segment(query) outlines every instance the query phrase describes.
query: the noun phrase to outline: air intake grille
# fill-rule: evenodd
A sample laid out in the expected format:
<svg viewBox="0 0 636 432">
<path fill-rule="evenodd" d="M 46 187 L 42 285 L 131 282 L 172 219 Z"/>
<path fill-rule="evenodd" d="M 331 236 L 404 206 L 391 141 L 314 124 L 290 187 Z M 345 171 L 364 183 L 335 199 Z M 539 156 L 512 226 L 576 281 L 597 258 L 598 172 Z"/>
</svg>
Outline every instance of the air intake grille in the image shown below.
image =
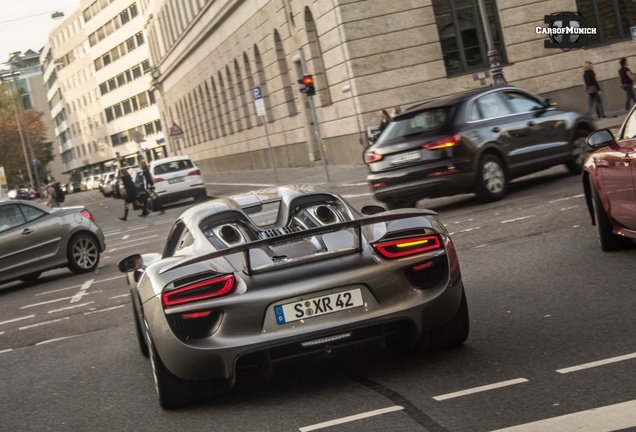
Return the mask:
<svg viewBox="0 0 636 432">
<path fill-rule="evenodd" d="M 295 226 L 286 226 L 279 228 L 271 229 L 260 233 L 259 236 L 262 239 L 268 239 L 278 237 L 284 235 L 302 231 L 301 227 Z"/>
</svg>

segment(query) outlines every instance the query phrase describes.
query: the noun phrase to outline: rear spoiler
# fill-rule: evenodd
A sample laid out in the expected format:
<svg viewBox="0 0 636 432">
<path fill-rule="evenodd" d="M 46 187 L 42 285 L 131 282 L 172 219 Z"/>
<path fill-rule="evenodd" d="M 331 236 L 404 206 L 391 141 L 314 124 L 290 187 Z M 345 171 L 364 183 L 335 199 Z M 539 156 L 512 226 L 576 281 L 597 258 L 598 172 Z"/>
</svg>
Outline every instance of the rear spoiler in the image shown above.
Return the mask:
<svg viewBox="0 0 636 432">
<path fill-rule="evenodd" d="M 175 264 L 162 269 L 158 274 L 162 274 L 172 270 L 193 264 L 225 256 L 239 253 L 243 253 L 244 270 L 247 275 L 251 275 L 257 272 L 251 266 L 250 250 L 278 244 L 288 243 L 293 241 L 348 229 L 355 229 L 354 248 L 334 252 L 328 255 L 330 258 L 363 250 L 361 230 L 363 226 L 415 217 L 438 215 L 433 210 L 401 209 L 378 215 L 367 216 L 354 220 L 336 223 L 325 226 L 309 229 L 266 239 L 262 239 L 206 254 L 184 259 Z M 296 263 L 283 264 L 272 266 L 278 268 L 298 264 Z M 312 258 L 304 258 L 302 262 L 311 262 Z M 315 259 L 325 259 L 324 255 Z"/>
</svg>

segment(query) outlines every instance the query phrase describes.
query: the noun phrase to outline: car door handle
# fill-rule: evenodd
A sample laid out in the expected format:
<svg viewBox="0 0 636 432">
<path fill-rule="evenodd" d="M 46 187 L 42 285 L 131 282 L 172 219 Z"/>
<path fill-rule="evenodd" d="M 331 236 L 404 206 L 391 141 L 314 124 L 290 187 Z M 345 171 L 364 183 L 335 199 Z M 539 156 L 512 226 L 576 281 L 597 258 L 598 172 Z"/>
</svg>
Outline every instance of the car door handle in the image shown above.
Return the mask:
<svg viewBox="0 0 636 432">
<path fill-rule="evenodd" d="M 492 130 L 492 132 L 498 133 L 499 131 L 500 133 L 500 128 L 498 127 L 494 127 Z"/>
<path fill-rule="evenodd" d="M 23 230 L 21 234 L 24 235 L 29 235 L 33 233 L 34 231 L 33 229 L 27 228 Z"/>
<path fill-rule="evenodd" d="M 531 127 L 535 125 L 535 122 L 534 121 L 530 121 L 526 124 Z"/>
</svg>

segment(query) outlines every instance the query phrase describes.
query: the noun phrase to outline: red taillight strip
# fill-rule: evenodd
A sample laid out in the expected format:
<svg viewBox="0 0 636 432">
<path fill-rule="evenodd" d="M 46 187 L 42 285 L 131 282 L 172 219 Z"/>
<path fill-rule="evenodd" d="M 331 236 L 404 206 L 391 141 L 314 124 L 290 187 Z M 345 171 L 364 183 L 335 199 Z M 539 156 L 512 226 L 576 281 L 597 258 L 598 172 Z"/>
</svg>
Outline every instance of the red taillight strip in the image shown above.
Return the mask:
<svg viewBox="0 0 636 432">
<path fill-rule="evenodd" d="M 95 220 L 92 214 L 89 210 L 85 209 L 84 209 L 80 211 L 80 214 L 90 220 L 94 222 Z"/>
<path fill-rule="evenodd" d="M 370 152 L 365 154 L 365 160 L 367 164 L 374 163 L 382 160 L 383 159 L 383 155 L 374 153 L 375 152 Z"/>
<path fill-rule="evenodd" d="M 382 241 L 373 245 L 374 248 L 383 256 L 390 259 L 423 253 L 442 248 L 441 243 L 438 237 L 434 235 L 424 236 L 412 237 L 394 240 Z"/>
<path fill-rule="evenodd" d="M 162 304 L 166 308 L 216 297 L 221 296 L 230 292 L 234 286 L 235 279 L 235 275 L 228 275 L 217 278 L 203 281 L 188 285 L 177 289 L 162 293 Z M 210 287 L 207 289 L 204 287 Z"/>
<path fill-rule="evenodd" d="M 460 134 L 456 134 L 449 137 L 442 138 L 424 145 L 422 147 L 427 150 L 438 150 L 456 146 L 460 139 Z"/>
</svg>

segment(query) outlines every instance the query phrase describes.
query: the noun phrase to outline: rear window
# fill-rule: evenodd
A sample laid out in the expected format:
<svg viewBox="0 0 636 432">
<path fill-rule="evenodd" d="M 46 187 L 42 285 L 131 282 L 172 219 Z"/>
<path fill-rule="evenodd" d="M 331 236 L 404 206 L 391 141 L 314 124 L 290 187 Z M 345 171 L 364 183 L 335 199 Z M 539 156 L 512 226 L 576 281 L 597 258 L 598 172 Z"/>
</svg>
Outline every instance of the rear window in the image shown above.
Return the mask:
<svg viewBox="0 0 636 432">
<path fill-rule="evenodd" d="M 390 123 L 380 137 L 379 142 L 416 135 L 422 133 L 431 132 L 443 128 L 447 123 L 450 111 L 450 107 L 438 107 L 426 110 L 409 113 L 400 116 Z"/>
<path fill-rule="evenodd" d="M 154 169 L 154 175 L 161 174 L 170 173 L 190 169 L 194 167 L 192 161 L 188 159 L 184 159 L 182 160 L 178 160 L 170 162 L 163 163 L 155 166 Z"/>
</svg>

